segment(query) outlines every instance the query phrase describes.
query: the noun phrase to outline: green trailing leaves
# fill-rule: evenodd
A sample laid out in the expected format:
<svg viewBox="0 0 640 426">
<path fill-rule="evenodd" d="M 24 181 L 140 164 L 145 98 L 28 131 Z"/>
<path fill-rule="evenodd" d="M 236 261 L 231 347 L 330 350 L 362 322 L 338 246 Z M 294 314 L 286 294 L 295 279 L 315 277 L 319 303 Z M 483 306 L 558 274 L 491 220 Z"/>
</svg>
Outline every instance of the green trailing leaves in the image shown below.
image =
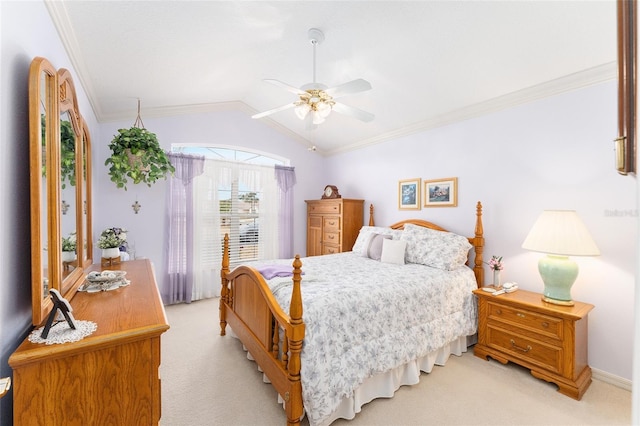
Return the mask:
<svg viewBox="0 0 640 426">
<path fill-rule="evenodd" d="M 166 178 L 168 174 L 173 174 L 175 170 L 166 153 L 160 146 L 154 133 L 150 132 L 145 129 L 134 126 L 128 129 L 120 129 L 109 146 L 113 155 L 105 161 L 105 166 L 109 167 L 109 175 L 118 188 L 127 189 L 126 185 L 130 181 L 134 184 L 144 183 L 150 186 L 161 178 Z"/>
</svg>

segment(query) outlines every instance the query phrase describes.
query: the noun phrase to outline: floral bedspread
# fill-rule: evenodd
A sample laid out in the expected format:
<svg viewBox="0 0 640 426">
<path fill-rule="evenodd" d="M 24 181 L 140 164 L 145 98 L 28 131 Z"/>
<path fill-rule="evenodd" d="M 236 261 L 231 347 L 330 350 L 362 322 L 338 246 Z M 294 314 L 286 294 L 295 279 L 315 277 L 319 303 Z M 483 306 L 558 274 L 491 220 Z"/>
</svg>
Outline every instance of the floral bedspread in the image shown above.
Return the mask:
<svg viewBox="0 0 640 426">
<path fill-rule="evenodd" d="M 349 253 L 303 258 L 301 290 L 303 302 L 303 318 L 306 325 L 306 333 L 301 356 L 304 407 L 311 426 L 318 425 L 334 411 L 343 398 L 351 396 L 354 390 L 368 377 L 390 370 L 431 352 L 460 336 L 475 334 L 477 325 L 476 301 L 471 291 L 477 287 L 472 270 L 465 266 L 453 271 L 446 271 L 416 264 L 396 265 L 384 263 Z M 278 277 L 268 281 L 274 295 L 281 307 L 288 312 L 292 289 L 291 278 Z M 292 260 L 276 260 L 268 264 L 291 264 Z M 252 266 L 263 265 L 267 262 L 254 262 Z"/>
</svg>

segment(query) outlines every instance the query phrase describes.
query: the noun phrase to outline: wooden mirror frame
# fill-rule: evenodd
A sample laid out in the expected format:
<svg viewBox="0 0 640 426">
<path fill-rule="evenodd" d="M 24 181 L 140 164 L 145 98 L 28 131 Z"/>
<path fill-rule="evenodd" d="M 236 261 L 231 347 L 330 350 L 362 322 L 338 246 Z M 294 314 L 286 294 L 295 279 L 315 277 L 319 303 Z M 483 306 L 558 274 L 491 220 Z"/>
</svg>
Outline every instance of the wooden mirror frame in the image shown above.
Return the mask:
<svg viewBox="0 0 640 426">
<path fill-rule="evenodd" d="M 79 113 L 74 84 L 70 73 L 64 69 L 57 71 L 49 61 L 37 56 L 31 63 L 29 75 L 30 181 L 32 264 L 32 321 L 35 326 L 40 325 L 47 317 L 53 306 L 49 294 L 50 289 L 57 289 L 62 296 L 70 300 L 84 279 L 84 268 L 92 263 L 91 190 L 90 138 L 86 124 Z M 76 260 L 62 263 L 62 203 L 60 114 L 67 113 L 75 135 L 75 190 L 73 194 L 75 219 L 71 227 L 76 232 Z"/>
</svg>

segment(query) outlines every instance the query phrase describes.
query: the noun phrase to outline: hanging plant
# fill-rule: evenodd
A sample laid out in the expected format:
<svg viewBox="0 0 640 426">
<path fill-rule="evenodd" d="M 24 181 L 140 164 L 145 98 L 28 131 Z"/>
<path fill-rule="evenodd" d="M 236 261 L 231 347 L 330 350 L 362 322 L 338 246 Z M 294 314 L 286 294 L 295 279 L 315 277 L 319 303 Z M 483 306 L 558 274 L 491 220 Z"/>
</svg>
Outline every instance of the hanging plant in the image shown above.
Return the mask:
<svg viewBox="0 0 640 426">
<path fill-rule="evenodd" d="M 129 179 L 135 184 L 144 183 L 150 186 L 161 178 L 166 178 L 168 174 L 173 174 L 175 170 L 166 153 L 160 146 L 155 134 L 145 129 L 140 118 L 138 105 L 138 117 L 132 128 L 126 129 L 119 129 L 109 146 L 112 156 L 105 161 L 105 165 L 109 167 L 110 180 L 115 183 L 117 187 L 125 189 Z"/>
</svg>

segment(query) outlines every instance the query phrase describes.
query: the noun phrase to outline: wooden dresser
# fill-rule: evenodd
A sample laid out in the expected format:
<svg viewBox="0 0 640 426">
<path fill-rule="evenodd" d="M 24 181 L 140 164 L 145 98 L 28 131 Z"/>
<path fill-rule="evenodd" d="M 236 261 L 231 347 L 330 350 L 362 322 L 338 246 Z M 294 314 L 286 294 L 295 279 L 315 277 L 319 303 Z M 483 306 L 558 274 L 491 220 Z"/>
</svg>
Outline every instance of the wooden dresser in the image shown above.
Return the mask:
<svg viewBox="0 0 640 426">
<path fill-rule="evenodd" d="M 364 205 L 364 200 L 338 198 L 334 199 L 314 200 L 306 200 L 307 206 L 307 256 L 312 256 L 338 253 L 351 250 L 360 230 L 363 225 Z"/>
<path fill-rule="evenodd" d="M 478 296 L 479 310 L 478 342 L 473 350 L 475 355 L 485 359 L 489 356 L 504 364 L 510 361 L 530 369 L 532 376 L 554 383 L 559 387 L 558 391 L 575 399 L 581 399 L 591 382 L 592 373 L 588 363 L 587 341 L 588 335 L 588 314 L 595 306 L 577 301 L 574 306 L 560 306 L 541 301 L 542 294 L 521 290 L 496 296 L 479 289 L 473 292 Z"/>
<path fill-rule="evenodd" d="M 70 302 L 75 319 L 92 321 L 97 324 L 97 330 L 91 335 L 77 342 L 51 345 L 35 344 L 26 339 L 8 359 L 13 372 L 14 425 L 158 425 L 161 415 L 161 386 L 159 372 L 161 353 L 160 337 L 169 327 L 159 294 L 152 265 L 149 260 L 133 260 L 103 269 L 127 271 L 127 277 L 131 282 L 129 286 L 106 292 L 90 293 L 78 292 Z M 100 265 L 93 265 L 89 270 L 101 270 Z"/>
</svg>

